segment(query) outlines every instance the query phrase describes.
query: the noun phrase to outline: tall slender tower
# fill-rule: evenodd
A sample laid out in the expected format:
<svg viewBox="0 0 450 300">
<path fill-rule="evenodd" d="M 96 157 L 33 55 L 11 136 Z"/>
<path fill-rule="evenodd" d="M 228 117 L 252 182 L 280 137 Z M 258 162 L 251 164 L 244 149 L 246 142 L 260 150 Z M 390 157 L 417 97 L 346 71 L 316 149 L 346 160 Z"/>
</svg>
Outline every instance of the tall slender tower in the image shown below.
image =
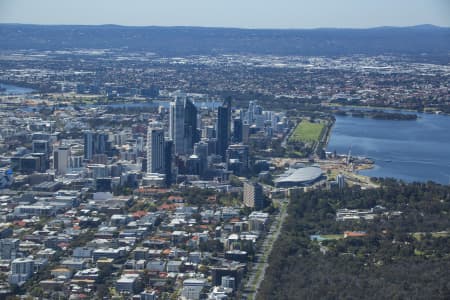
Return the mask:
<svg viewBox="0 0 450 300">
<path fill-rule="evenodd" d="M 243 128 L 243 123 L 241 118 L 238 118 L 233 120 L 233 137 L 232 139 L 234 143 L 240 143 L 242 142 Z"/>
<path fill-rule="evenodd" d="M 90 160 L 91 160 L 94 153 L 94 149 L 93 132 L 91 131 L 85 131 L 84 134 L 84 158 Z"/>
<path fill-rule="evenodd" d="M 230 141 L 231 133 L 231 98 L 227 98 L 222 105 L 218 107 L 217 131 L 217 153 L 222 156 L 223 161 L 226 155 L 226 151 L 228 147 Z"/>
<path fill-rule="evenodd" d="M 200 139 L 199 131 L 197 129 L 197 116 L 198 112 L 196 107 L 189 99 L 185 99 L 184 103 L 185 117 L 185 149 L 187 153 L 191 154 L 193 151 L 194 144 L 198 142 Z"/>
<path fill-rule="evenodd" d="M 165 172 L 164 164 L 165 160 L 164 153 L 165 151 L 164 131 L 158 123 L 150 123 L 148 128 L 147 137 L 147 173 L 159 173 L 164 174 Z"/>
<path fill-rule="evenodd" d="M 165 142 L 164 155 L 164 165 L 165 171 L 166 185 L 169 186 L 172 184 L 174 175 L 176 176 L 175 172 L 174 171 L 174 164 L 173 160 L 174 152 L 174 145 L 172 140 L 166 140 Z"/>
<path fill-rule="evenodd" d="M 194 144 L 200 140 L 199 133 L 197 129 L 197 107 L 185 96 L 177 96 L 174 102 L 171 102 L 170 107 L 170 131 L 169 137 L 174 141 L 175 153 L 180 155 L 192 153 Z"/>
<path fill-rule="evenodd" d="M 184 106 L 184 102 L 181 97 L 177 96 L 174 101 L 170 103 L 170 118 L 169 123 L 170 121 L 169 135 L 174 144 L 175 153 L 180 154 L 185 154 L 185 145 L 184 139 L 185 131 L 184 127 L 185 119 Z"/>
<path fill-rule="evenodd" d="M 249 104 L 247 115 L 247 120 L 248 124 L 252 125 L 254 121 L 255 105 L 256 105 L 254 101 L 250 101 Z"/>
</svg>

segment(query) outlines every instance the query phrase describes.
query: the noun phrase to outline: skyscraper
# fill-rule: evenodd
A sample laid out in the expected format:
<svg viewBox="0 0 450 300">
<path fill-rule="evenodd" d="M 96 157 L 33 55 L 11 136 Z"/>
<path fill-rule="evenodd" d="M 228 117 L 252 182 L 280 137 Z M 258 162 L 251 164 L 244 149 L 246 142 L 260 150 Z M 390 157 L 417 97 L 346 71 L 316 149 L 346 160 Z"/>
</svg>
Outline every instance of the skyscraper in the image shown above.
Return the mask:
<svg viewBox="0 0 450 300">
<path fill-rule="evenodd" d="M 197 108 L 189 99 L 185 98 L 184 102 L 185 122 L 184 126 L 185 130 L 185 134 L 184 138 L 185 142 L 185 151 L 188 153 L 192 153 L 194 144 L 198 142 L 200 139 L 199 131 L 197 129 Z"/>
<path fill-rule="evenodd" d="M 159 173 L 163 174 L 165 172 L 164 163 L 165 159 L 164 154 L 165 147 L 164 134 L 164 130 L 160 127 L 158 123 L 150 123 L 148 128 L 147 137 L 147 173 Z"/>
<path fill-rule="evenodd" d="M 200 139 L 199 133 L 197 129 L 197 108 L 186 96 L 178 95 L 170 105 L 170 120 L 169 137 L 173 140 L 176 154 L 184 155 L 185 154 L 192 153 L 194 144 Z"/>
<path fill-rule="evenodd" d="M 256 105 L 254 101 L 250 101 L 247 113 L 247 123 L 251 125 L 252 123 L 253 125 L 254 119 L 255 105 Z"/>
<path fill-rule="evenodd" d="M 91 131 L 85 131 L 84 134 L 84 158 L 89 160 L 92 159 L 94 149 L 93 142 L 93 132 Z"/>
<path fill-rule="evenodd" d="M 57 174 L 66 174 L 69 164 L 69 159 L 70 151 L 69 147 L 59 147 L 58 149 L 54 151 L 53 166 L 54 169 L 56 170 Z"/>
<path fill-rule="evenodd" d="M 233 144 L 235 145 L 230 145 L 226 151 L 226 161 L 228 170 L 232 171 L 236 175 L 241 176 L 249 170 L 249 146 L 241 144 Z"/>
<path fill-rule="evenodd" d="M 258 183 L 245 182 L 244 185 L 244 191 L 243 195 L 244 199 L 243 200 L 245 206 L 259 210 L 264 209 L 266 205 L 262 186 Z"/>
<path fill-rule="evenodd" d="M 85 131 L 84 134 L 84 158 L 88 160 L 91 160 L 95 154 L 104 154 L 107 152 L 108 148 L 108 135 L 105 133 L 99 132 Z"/>
<path fill-rule="evenodd" d="M 217 133 L 217 153 L 222 156 L 222 159 L 225 160 L 226 151 L 228 147 L 230 141 L 231 129 L 231 98 L 227 98 L 222 105 L 218 107 Z"/>
<path fill-rule="evenodd" d="M 172 140 L 166 140 L 165 142 L 164 155 L 164 162 L 166 185 L 169 186 L 171 185 L 173 181 L 174 169 L 173 165 L 174 149 L 174 144 Z"/>
<path fill-rule="evenodd" d="M 243 124 L 242 119 L 238 118 L 233 121 L 234 128 L 233 131 L 233 142 L 237 143 L 241 143 L 242 142 L 243 128 Z"/>
<path fill-rule="evenodd" d="M 185 154 L 184 135 L 185 131 L 184 130 L 184 117 L 185 119 L 183 99 L 179 96 L 177 96 L 174 101 L 170 103 L 169 137 L 173 141 L 175 153 L 180 154 Z"/>
<path fill-rule="evenodd" d="M 248 144 L 249 140 L 250 130 L 250 126 L 246 121 L 242 126 L 242 143 L 247 144 Z"/>
</svg>

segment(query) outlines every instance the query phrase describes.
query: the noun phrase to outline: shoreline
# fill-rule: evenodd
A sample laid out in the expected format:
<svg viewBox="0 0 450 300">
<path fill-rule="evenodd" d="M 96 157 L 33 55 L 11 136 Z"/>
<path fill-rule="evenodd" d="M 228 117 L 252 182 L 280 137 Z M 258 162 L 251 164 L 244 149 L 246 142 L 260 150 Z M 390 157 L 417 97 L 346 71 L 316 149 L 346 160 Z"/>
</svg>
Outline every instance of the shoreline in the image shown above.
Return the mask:
<svg viewBox="0 0 450 300">
<path fill-rule="evenodd" d="M 324 106 L 331 108 L 337 108 L 341 107 L 348 108 L 373 109 L 372 110 L 376 109 L 383 110 L 392 110 L 402 112 L 400 111 L 422 114 L 428 114 L 435 115 L 433 114 L 450 116 L 450 113 L 443 112 L 439 111 L 433 111 L 427 110 L 421 111 L 413 109 L 402 108 L 385 106 L 377 106 L 357 105 L 352 105 L 332 104 L 327 104 Z"/>
</svg>

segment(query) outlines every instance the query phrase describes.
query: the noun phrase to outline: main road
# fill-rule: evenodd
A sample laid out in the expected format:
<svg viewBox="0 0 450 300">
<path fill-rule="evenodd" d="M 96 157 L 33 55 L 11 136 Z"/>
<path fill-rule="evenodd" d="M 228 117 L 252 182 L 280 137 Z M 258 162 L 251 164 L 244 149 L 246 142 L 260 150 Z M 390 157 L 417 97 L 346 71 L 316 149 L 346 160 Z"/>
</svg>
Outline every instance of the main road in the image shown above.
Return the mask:
<svg viewBox="0 0 450 300">
<path fill-rule="evenodd" d="M 255 261 L 252 265 L 251 269 L 249 272 L 249 277 L 244 286 L 242 295 L 242 299 L 252 299 L 256 298 L 260 285 L 264 278 L 266 270 L 269 265 L 268 260 L 274 244 L 278 238 L 287 215 L 287 210 L 288 200 L 286 199 L 281 201 L 277 201 L 280 208 L 278 213 L 273 221 L 269 231 L 262 244 L 257 250 Z"/>
</svg>

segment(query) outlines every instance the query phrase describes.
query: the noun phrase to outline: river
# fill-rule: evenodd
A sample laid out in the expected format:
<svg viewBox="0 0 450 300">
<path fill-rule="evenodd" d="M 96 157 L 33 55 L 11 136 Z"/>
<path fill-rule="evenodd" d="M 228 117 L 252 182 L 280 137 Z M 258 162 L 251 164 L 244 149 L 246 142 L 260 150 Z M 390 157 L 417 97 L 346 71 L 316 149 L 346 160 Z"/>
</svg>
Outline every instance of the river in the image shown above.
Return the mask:
<svg viewBox="0 0 450 300">
<path fill-rule="evenodd" d="M 409 182 L 418 181 L 424 182 L 430 180 L 444 184 L 449 184 L 450 180 L 450 116 L 418 113 L 419 118 L 414 121 L 403 121 L 379 120 L 346 116 L 336 116 L 336 122 L 332 130 L 330 141 L 327 147 L 327 151 L 335 151 L 341 154 L 346 154 L 351 149 L 351 155 L 368 157 L 376 161 L 373 169 L 361 171 L 360 174 L 375 177 L 392 177 Z"/>
</svg>

